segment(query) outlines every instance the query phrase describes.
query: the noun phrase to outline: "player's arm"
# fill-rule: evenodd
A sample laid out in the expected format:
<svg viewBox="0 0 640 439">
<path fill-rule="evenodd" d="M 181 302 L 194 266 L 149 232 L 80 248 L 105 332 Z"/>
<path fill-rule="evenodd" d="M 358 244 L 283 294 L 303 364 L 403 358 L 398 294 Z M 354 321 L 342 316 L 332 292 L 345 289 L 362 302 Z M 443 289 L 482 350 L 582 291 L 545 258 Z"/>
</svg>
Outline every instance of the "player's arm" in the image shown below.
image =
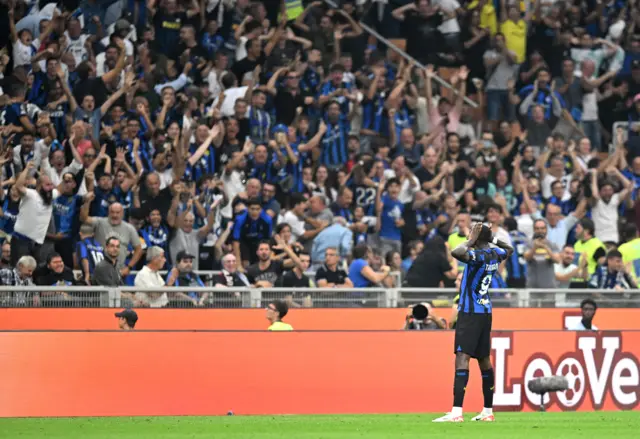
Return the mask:
<svg viewBox="0 0 640 439">
<path fill-rule="evenodd" d="M 514 249 L 510 244 L 505 242 L 498 239 L 494 236 L 492 240 L 492 243 L 502 249 L 506 251 L 506 255 L 504 256 L 503 260 L 505 260 L 512 255 Z"/>
</svg>

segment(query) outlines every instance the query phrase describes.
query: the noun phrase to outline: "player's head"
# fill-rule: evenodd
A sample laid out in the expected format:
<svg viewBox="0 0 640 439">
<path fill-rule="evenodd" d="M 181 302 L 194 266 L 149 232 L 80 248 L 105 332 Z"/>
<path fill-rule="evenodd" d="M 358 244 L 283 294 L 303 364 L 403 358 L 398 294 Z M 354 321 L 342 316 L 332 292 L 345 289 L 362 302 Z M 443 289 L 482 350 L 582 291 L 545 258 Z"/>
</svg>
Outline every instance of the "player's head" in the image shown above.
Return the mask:
<svg viewBox="0 0 640 439">
<path fill-rule="evenodd" d="M 486 245 L 490 243 L 492 239 L 492 232 L 490 228 L 486 225 L 482 223 L 482 229 L 480 233 L 476 242 L 476 245 Z"/>
</svg>

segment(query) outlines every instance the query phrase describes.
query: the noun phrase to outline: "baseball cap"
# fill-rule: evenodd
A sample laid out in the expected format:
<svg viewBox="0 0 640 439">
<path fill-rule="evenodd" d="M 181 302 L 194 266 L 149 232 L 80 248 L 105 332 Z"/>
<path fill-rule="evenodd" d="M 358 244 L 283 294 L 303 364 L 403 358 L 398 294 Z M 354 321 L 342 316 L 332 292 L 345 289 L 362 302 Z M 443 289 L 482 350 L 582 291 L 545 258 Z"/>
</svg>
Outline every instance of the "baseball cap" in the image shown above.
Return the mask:
<svg viewBox="0 0 640 439">
<path fill-rule="evenodd" d="M 128 30 L 130 29 L 130 23 L 125 19 L 121 19 L 123 18 L 119 19 L 115 22 L 115 28 L 114 26 L 115 31 Z"/>
<path fill-rule="evenodd" d="M 124 309 L 123 311 L 115 313 L 115 316 L 119 318 L 124 318 L 127 322 L 128 325 L 132 328 L 134 327 L 138 319 L 138 315 L 137 314 L 134 310 L 130 309 Z"/>
<path fill-rule="evenodd" d="M 195 257 L 185 251 L 179 251 L 176 257 L 176 261 L 179 262 L 185 259 L 195 259 Z"/>
</svg>

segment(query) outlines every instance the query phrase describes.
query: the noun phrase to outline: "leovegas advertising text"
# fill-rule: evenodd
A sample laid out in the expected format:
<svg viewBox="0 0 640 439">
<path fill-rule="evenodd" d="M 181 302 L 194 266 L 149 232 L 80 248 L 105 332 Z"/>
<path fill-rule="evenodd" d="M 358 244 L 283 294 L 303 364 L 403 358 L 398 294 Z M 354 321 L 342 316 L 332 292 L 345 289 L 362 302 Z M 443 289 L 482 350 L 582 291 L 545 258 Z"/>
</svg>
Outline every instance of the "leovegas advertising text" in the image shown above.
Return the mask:
<svg viewBox="0 0 640 439">
<path fill-rule="evenodd" d="M 541 396 L 531 392 L 526 384 L 532 379 L 543 376 L 562 375 L 568 378 L 569 390 L 544 395 L 544 408 L 567 410 L 633 409 L 638 406 L 640 395 L 640 368 L 638 360 L 640 353 L 640 333 L 636 332 L 568 333 L 559 334 L 547 333 L 505 333 L 494 333 L 492 338 L 493 360 L 496 376 L 494 404 L 497 409 L 510 410 L 536 409 L 540 407 Z"/>
<path fill-rule="evenodd" d="M 263 309 L 137 309 L 139 319 L 135 329 L 152 330 L 265 330 L 268 326 Z M 87 309 L 5 308 L 0 310 L 0 330 L 104 330 L 117 329 L 117 322 L 113 316 L 115 309 Z M 400 330 L 403 326 L 406 308 L 383 308 L 379 309 L 290 309 L 286 320 L 297 330 Z M 511 309 L 496 309 L 493 319 L 493 330 L 559 330 L 574 326 L 580 319 L 578 309 L 515 308 Z M 598 309 L 594 323 L 602 330 L 640 330 L 640 309 Z M 436 312 L 447 320 L 452 310 L 437 307 Z"/>
<path fill-rule="evenodd" d="M 411 413 L 444 412 L 450 408 L 454 372 L 453 333 L 448 331 L 340 332 L 305 332 L 273 333 L 254 332 L 0 332 L 0 416 L 87 416 L 224 415 L 231 409 L 237 414 Z M 529 393 L 526 384 L 532 377 L 562 373 L 571 375 L 571 391 L 549 395 L 545 403 L 548 411 L 637 409 L 639 402 L 640 331 L 578 333 L 566 331 L 495 332 L 492 343 L 496 379 L 494 403 L 497 410 L 537 410 L 540 397 Z M 473 363 L 465 401 L 466 412 L 480 410 L 483 402 L 478 368 Z"/>
</svg>

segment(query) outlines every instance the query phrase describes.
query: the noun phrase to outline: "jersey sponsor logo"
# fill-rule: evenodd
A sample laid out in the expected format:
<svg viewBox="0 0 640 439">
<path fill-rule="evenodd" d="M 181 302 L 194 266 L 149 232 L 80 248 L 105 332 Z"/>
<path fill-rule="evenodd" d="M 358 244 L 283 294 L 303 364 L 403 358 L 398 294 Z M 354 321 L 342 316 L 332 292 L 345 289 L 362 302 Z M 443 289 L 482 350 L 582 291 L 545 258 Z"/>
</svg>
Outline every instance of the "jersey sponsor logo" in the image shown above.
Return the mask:
<svg viewBox="0 0 640 439">
<path fill-rule="evenodd" d="M 523 409 L 525 405 L 534 410 L 539 408 L 542 398 L 528 389 L 528 381 L 543 376 L 561 375 L 567 377 L 569 388 L 565 391 L 545 394 L 542 401 L 546 409 L 557 408 L 565 410 L 593 409 L 598 410 L 602 409 L 608 397 L 618 409 L 634 409 L 640 404 L 640 363 L 634 355 L 623 348 L 623 334 L 617 331 L 607 333 L 576 333 L 575 349 L 567 348 L 564 353 L 552 357 L 543 352 L 532 353 L 525 361 L 522 370 L 508 373 L 509 359 L 517 348 L 514 344 L 513 334 L 506 333 L 492 337 L 492 351 L 496 374 L 494 405 L 499 410 L 510 411 Z"/>
</svg>

